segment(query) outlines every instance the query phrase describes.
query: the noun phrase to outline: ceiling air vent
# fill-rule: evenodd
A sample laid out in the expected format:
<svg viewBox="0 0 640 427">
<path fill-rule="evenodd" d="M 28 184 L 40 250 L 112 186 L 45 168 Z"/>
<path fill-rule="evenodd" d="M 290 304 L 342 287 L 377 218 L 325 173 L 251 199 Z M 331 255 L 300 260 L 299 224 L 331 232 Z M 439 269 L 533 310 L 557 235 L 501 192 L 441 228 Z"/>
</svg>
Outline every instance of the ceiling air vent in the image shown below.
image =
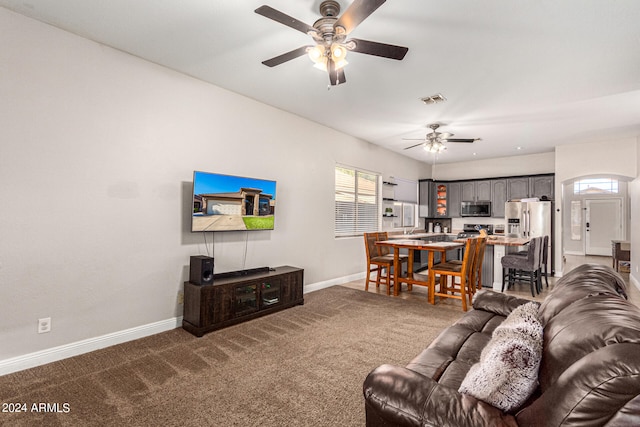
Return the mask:
<svg viewBox="0 0 640 427">
<path fill-rule="evenodd" d="M 446 101 L 446 98 L 441 94 L 439 93 L 428 97 L 422 98 L 421 99 L 422 102 L 428 105 Z"/>
</svg>

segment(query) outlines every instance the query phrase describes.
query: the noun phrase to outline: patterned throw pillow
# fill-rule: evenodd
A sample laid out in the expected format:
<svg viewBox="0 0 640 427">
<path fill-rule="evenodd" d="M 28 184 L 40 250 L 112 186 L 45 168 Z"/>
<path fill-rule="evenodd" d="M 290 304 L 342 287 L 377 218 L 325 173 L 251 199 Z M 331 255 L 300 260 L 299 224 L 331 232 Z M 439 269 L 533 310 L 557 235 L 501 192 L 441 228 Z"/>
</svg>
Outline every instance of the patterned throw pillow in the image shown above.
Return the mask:
<svg viewBox="0 0 640 427">
<path fill-rule="evenodd" d="M 479 362 L 472 366 L 462 383 L 458 391 L 473 396 L 507 412 L 513 411 L 521 406 L 533 393 L 537 386 L 538 371 L 541 362 L 543 329 L 538 316 L 538 303 L 531 302 L 520 306 L 513 310 L 501 325 L 494 330 L 491 340 L 482 351 Z"/>
</svg>

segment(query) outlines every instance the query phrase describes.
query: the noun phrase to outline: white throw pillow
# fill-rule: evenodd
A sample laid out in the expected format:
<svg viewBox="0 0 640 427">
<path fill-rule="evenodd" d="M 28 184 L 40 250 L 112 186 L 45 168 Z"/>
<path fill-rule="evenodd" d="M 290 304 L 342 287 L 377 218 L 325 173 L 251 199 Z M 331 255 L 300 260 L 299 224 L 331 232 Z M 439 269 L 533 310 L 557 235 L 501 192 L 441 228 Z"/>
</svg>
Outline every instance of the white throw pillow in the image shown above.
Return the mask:
<svg viewBox="0 0 640 427">
<path fill-rule="evenodd" d="M 473 396 L 507 412 L 517 409 L 532 395 L 536 388 L 539 368 L 542 354 L 542 348 L 543 328 L 538 316 L 538 303 L 531 302 L 520 306 L 513 310 L 501 325 L 494 330 L 491 340 L 482 351 L 479 362 L 473 365 L 462 382 L 458 391 Z"/>
</svg>

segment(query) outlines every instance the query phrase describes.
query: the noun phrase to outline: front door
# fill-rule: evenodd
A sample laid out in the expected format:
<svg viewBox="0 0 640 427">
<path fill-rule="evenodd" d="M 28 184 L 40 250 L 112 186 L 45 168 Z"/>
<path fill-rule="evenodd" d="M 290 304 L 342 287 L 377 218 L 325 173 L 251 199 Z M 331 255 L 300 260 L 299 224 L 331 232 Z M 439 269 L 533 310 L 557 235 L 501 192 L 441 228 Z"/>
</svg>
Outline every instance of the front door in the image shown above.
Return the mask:
<svg viewBox="0 0 640 427">
<path fill-rule="evenodd" d="M 611 240 L 618 240 L 622 239 L 622 199 L 618 198 L 612 199 L 589 199 L 585 200 L 586 213 L 585 224 L 586 227 L 585 232 L 585 253 L 588 255 L 598 255 L 611 256 Z"/>
</svg>

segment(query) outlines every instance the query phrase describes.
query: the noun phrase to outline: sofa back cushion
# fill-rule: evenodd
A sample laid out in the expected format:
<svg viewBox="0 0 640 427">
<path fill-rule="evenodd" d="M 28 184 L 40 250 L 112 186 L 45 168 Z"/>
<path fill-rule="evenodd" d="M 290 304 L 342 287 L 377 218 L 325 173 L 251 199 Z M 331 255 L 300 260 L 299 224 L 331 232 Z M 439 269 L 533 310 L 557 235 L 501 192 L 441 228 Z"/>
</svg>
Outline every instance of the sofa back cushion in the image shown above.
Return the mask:
<svg viewBox="0 0 640 427">
<path fill-rule="evenodd" d="M 597 264 L 583 264 L 568 273 L 558 280 L 550 294 L 541 305 L 539 313 L 543 325 L 546 325 L 548 321 L 567 307 L 576 301 L 589 296 L 598 295 L 605 295 L 620 296 L 626 299 L 627 295 L 626 284 L 624 280 L 619 274 L 609 267 Z"/>
<path fill-rule="evenodd" d="M 530 405 L 517 414 L 519 426 L 536 426 L 577 425 L 586 426 L 617 425 L 616 422 L 623 422 L 629 414 L 637 416 L 640 409 L 640 309 L 615 293 L 604 292 L 581 298 L 568 305 L 549 320 L 544 328 L 543 355 L 539 373 L 539 397 Z M 569 289 L 560 294 L 573 291 Z"/>
</svg>

